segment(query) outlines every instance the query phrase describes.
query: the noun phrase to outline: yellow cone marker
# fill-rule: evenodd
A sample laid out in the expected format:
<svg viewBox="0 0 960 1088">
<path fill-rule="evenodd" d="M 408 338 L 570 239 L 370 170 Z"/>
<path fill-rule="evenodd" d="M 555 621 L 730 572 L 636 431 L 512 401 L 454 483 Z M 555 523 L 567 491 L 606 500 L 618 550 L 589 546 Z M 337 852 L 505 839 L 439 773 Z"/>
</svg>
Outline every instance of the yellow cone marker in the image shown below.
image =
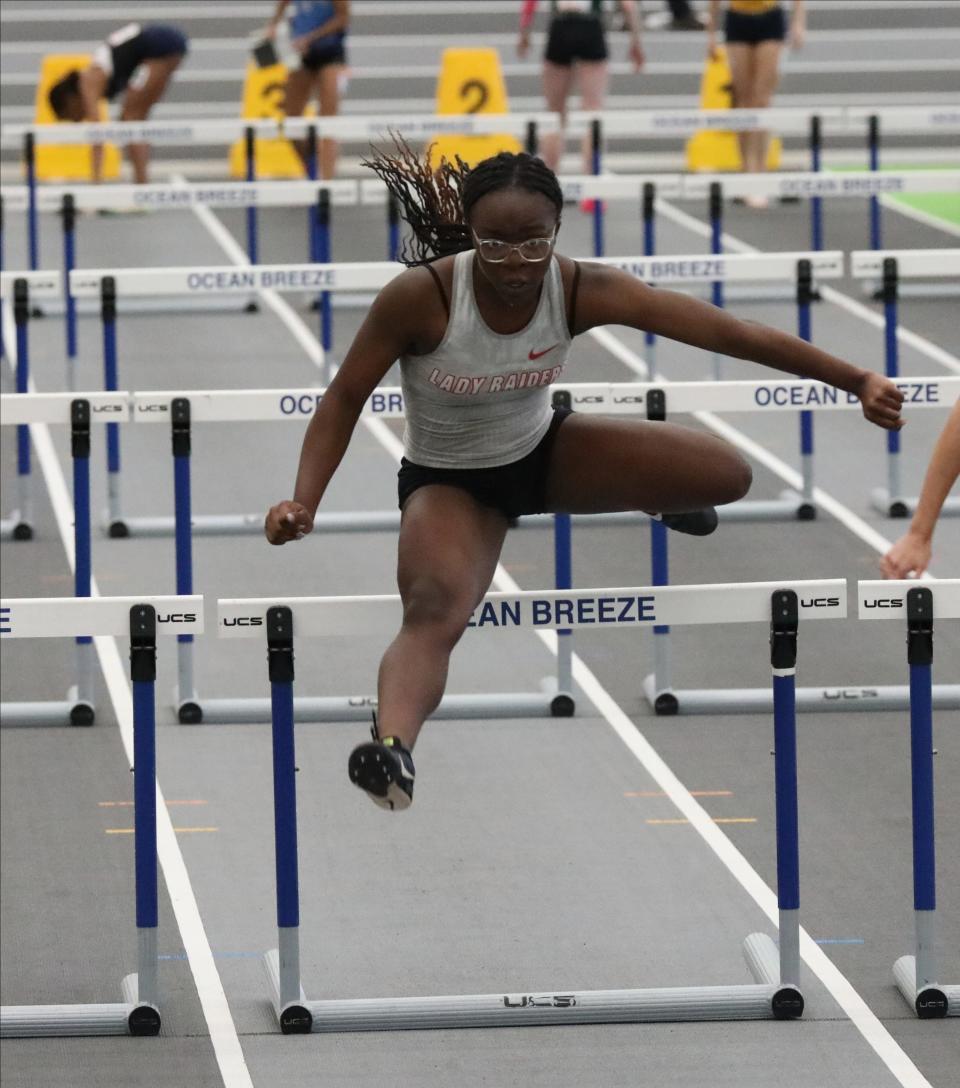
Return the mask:
<svg viewBox="0 0 960 1088">
<path fill-rule="evenodd" d="M 743 168 L 736 133 L 728 131 L 699 131 L 687 141 L 686 152 L 687 169 L 693 171 L 725 171 L 738 172 Z M 700 96 L 700 109 L 734 109 L 731 73 L 725 49 L 717 48 L 715 59 L 707 59 L 701 83 Z M 779 169 L 782 146 L 780 138 L 772 137 L 768 144 L 767 169 Z"/>
<path fill-rule="evenodd" d="M 500 65 L 499 54 L 496 49 L 465 49 L 447 48 L 443 53 L 436 98 L 437 115 L 485 113 L 506 114 L 509 110 L 506 88 Z M 457 155 L 472 166 L 501 151 L 519 152 L 522 148 L 518 140 L 509 134 L 467 135 L 445 135 L 436 137 L 431 155 L 431 166 L 436 167 L 443 156 L 452 162 Z"/>
</svg>

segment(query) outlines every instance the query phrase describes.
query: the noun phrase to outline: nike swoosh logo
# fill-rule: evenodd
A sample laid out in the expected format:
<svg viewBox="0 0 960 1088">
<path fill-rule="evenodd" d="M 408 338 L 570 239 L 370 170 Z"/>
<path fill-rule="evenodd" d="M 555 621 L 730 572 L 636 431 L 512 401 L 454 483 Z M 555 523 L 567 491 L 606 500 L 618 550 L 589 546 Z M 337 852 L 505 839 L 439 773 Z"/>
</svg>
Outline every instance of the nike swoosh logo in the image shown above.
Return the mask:
<svg viewBox="0 0 960 1088">
<path fill-rule="evenodd" d="M 528 359 L 531 361 L 538 359 L 558 346 L 556 343 L 545 350 L 538 352 L 531 350 L 528 355 Z"/>
</svg>

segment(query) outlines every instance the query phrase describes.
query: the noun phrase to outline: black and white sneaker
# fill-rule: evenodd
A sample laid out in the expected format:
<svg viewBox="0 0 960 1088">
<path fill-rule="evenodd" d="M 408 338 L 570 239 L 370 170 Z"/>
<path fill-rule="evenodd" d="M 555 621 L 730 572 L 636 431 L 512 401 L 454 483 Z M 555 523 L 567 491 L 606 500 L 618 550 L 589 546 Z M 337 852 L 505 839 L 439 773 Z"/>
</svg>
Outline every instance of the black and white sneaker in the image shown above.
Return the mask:
<svg viewBox="0 0 960 1088">
<path fill-rule="evenodd" d="M 379 738 L 375 716 L 371 732 L 373 741 L 363 743 L 353 750 L 348 761 L 348 773 L 351 781 L 366 793 L 380 807 L 395 811 L 407 809 L 412 804 L 415 771 L 411 753 L 394 737 Z"/>
<path fill-rule="evenodd" d="M 707 536 L 714 532 L 718 525 L 718 516 L 715 508 L 711 506 L 699 510 L 681 513 L 663 514 L 658 518 L 666 528 L 693 536 Z"/>
</svg>

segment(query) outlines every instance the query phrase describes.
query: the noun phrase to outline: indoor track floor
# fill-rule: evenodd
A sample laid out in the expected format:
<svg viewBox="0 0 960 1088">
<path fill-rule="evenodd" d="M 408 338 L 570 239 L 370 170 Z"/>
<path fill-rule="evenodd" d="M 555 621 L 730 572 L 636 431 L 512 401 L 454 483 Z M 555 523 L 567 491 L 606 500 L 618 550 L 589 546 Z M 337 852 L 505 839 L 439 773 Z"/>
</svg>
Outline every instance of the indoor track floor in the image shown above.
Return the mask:
<svg viewBox="0 0 960 1088">
<path fill-rule="evenodd" d="M 619 631 L 577 636 L 576 650 L 592 678 L 573 719 L 434 723 L 419 743 L 417 801 L 410 813 L 392 818 L 372 806 L 346 781 L 345 756 L 365 730 L 359 724 L 299 726 L 303 979 L 310 998 L 748 982 L 739 947 L 745 934 L 772 926 L 739 879 L 752 870 L 774 887 L 771 724 L 763 714 L 656 719 L 641 698 L 638 680 L 650 667 L 650 641 Z M 274 1026 L 258 956 L 275 943 L 269 727 L 177 724 L 164 706 L 158 742 L 159 780 L 177 836 L 160 842 L 166 889 L 160 923 L 165 1024 L 161 1038 L 5 1041 L 2 1074 L 11 1085 L 218 1085 L 217 1047 L 227 1070 L 245 1061 L 253 1085 L 409 1085 L 686 1084 L 860 1086 L 911 1084 L 910 1062 L 934 1085 L 947 1086 L 956 1050 L 956 1022 L 917 1022 L 892 985 L 891 962 L 912 947 L 907 723 L 902 713 L 817 713 L 800 717 L 802 923 L 820 947 L 805 966 L 803 1022 L 618 1026 L 281 1037 Z M 102 689 L 96 727 L 3 729 L 3 1002 L 109 1001 L 135 957 L 130 836 L 130 779 L 110 694 Z M 850 526 L 822 513 L 814 523 L 727 523 L 710 539 L 671 538 L 672 579 L 678 583 L 877 576 L 872 531 L 892 540 L 900 528 L 870 511 L 868 491 L 883 480 L 883 436 L 851 412 L 817 418 L 817 483 L 850 513 Z M 320 380 L 291 327 L 317 318 L 294 296 L 277 311 L 123 315 L 118 319 L 121 389 L 300 387 Z M 195 539 L 195 586 L 206 595 L 209 632 L 217 597 L 393 592 L 394 536 L 387 534 L 314 535 L 299 546 L 271 550 L 259 536 Z M 195 512 L 260 511 L 290 491 L 301 432 L 298 424 L 199 427 L 193 445 Z M 85 267 L 231 263 L 244 230 L 242 216 L 174 212 L 80 221 L 77 261 Z M 852 689 L 906 681 L 902 632 L 888 624 L 876 631 L 846 622 L 802 629 L 798 681 Z M 765 629 L 679 629 L 674 635 L 677 686 L 763 686 L 769 681 Z M 960 974 L 957 715 L 938 716 L 938 829 L 941 943 L 948 979 Z M 553 657 L 538 638 L 516 632 L 492 638 L 471 634 L 454 657 L 450 691 L 536 690 Z M 325 509 L 392 508 L 396 430 L 381 423 L 359 426 Z M 69 568 L 46 487 L 39 486 L 38 540 L 3 544 L 4 596 L 69 594 Z M 100 594 L 173 592 L 172 540 L 95 538 L 94 571 Z M 576 585 L 648 584 L 648 533 L 642 529 L 583 528 L 574 533 Z M 370 692 L 386 636 L 299 646 L 298 693 Z M 159 428 L 123 433 L 125 513 L 171 511 L 169 436 Z M 856 283 L 838 284 L 849 308 L 824 301 L 814 308 L 814 340 L 849 360 L 880 368 L 883 337 Z M 200 695 L 265 695 L 263 647 L 207 635 L 196 646 Z M 72 651 L 64 641 L 5 643 L 4 699 L 32 698 L 67 688 Z M 765 216 L 733 209 L 726 224 L 734 237 L 761 248 L 804 248 L 806 208 L 790 205 Z M 544 530 L 509 534 L 500 587 L 544 588 L 552 583 L 552 545 Z M 51 316 L 30 322 L 31 360 L 38 390 L 63 387 L 63 320 Z M 333 249 L 337 260 L 380 259 L 385 239 L 365 212 L 337 209 Z M 960 345 L 950 301 L 904 300 L 902 322 L 955 357 Z M 724 862 L 666 796 L 659 757 L 694 795 L 737 858 Z M 262 260 L 302 260 L 304 212 L 262 215 Z M 630 380 L 632 372 L 590 335 L 578 339 L 568 370 L 570 380 Z M 910 413 L 904 435 L 907 489 L 915 492 L 943 413 Z M 698 207 L 662 208 L 658 251 L 702 253 Z M 796 434 L 782 421 L 743 415 L 727 421 L 788 465 L 796 465 Z M 827 216 L 828 246 L 862 247 L 867 210 L 857 202 Z M 656 368 L 674 378 L 707 377 L 711 360 L 676 344 L 657 345 Z M 101 361 L 98 318 L 81 318 L 78 388 L 97 388 Z M 887 212 L 889 247 L 949 245 L 950 237 Z M 608 252 L 634 253 L 639 247 L 631 210 L 611 204 Z M 945 521 L 938 530 L 935 574 L 957 576 L 960 523 Z M 735 312 L 792 330 L 793 303 L 739 301 Z M 571 207 L 561 240 L 566 253 L 588 253 L 589 221 Z M 959 659 L 960 638 L 945 625 L 937 640 L 938 679 Z M 363 311 L 336 307 L 334 353 L 342 353 Z M 54 429 L 46 479 L 69 474 L 65 435 Z M 752 497 L 774 497 L 785 483 L 774 470 L 757 463 Z M 904 374 L 943 374 L 945 367 L 905 345 Z M 43 267 L 60 260 L 53 220 L 43 221 Z M 120 669 L 126 650 L 109 640 L 98 650 L 108 671 Z M 104 496 L 101 438 L 92 457 L 95 496 Z M 174 682 L 170 652 L 160 662 L 161 703 Z M 12 433 L 4 432 L 3 487 L 12 483 Z M 21 236 L 9 229 L 7 268 L 23 260 Z M 634 353 L 643 353 L 642 335 L 616 328 L 614 335 Z M 649 741 L 648 757 L 623 744 L 623 731 Z M 725 363 L 730 377 L 758 375 L 756 366 Z M 194 961 L 204 942 L 213 952 L 212 969 Z"/>
<path fill-rule="evenodd" d="M 749 932 L 776 930 L 765 911 L 775 887 L 772 724 L 765 714 L 654 717 L 639 688 L 652 663 L 651 638 L 620 631 L 577 634 L 578 714 L 572 719 L 433 722 L 417 746 L 417 803 L 397 817 L 374 808 L 346 779 L 346 754 L 366 733 L 359 723 L 298 726 L 302 976 L 310 999 L 749 983 L 739 945 Z M 158 778 L 171 823 L 160 822 L 163 1027 L 160 1038 L 4 1040 L 0 1060 L 4 1088 L 396 1087 L 405 1088 L 684 1085 L 813 1088 L 948 1088 L 957 1076 L 958 1021 L 918 1021 L 895 990 L 890 965 L 913 948 L 908 718 L 900 712 L 818 713 L 799 717 L 801 887 L 806 1011 L 802 1021 L 556 1027 L 285 1037 L 278 1032 L 259 958 L 276 943 L 269 725 L 178 725 L 167 701 L 175 676 L 172 645 L 160 644 Z M 130 765 L 118 725 L 128 728 L 125 642 L 99 639 L 98 722 L 92 729 L 36 727 L 0 729 L 3 1004 L 114 1001 L 136 958 Z M 852 412 L 817 416 L 817 483 L 836 505 L 810 523 L 726 523 L 708 540 L 670 537 L 674 583 L 878 577 L 878 553 L 904 529 L 871 510 L 869 491 L 885 482 L 884 436 Z M 207 599 L 207 634 L 196 642 L 200 697 L 267 695 L 263 646 L 215 638 L 216 597 L 394 592 L 394 534 L 316 534 L 299 545 L 272 550 L 259 535 L 195 539 L 194 582 Z M 122 314 L 118 322 L 121 389 L 294 388 L 322 384 L 306 344 L 318 324 L 302 297 L 290 296 L 245 312 Z M 193 441 L 195 512 L 259 512 L 291 492 L 302 428 L 289 423 L 198 426 Z M 84 267 L 229 264 L 242 259 L 243 214 L 204 211 L 80 219 L 77 262 Z M 34 428 L 38 539 L 0 546 L 3 597 L 70 595 L 69 440 L 63 428 Z M 902 629 L 845 622 L 802 626 L 797 681 L 868 699 L 871 685 L 907 682 Z M 960 714 L 936 715 L 939 944 L 945 981 L 960 982 Z M 749 687 L 769 684 L 767 630 L 751 625 L 674 630 L 676 687 Z M 451 692 L 535 691 L 554 666 L 551 648 L 528 632 L 468 634 L 451 664 Z M 393 509 L 399 426 L 362 422 L 324 504 L 326 510 Z M 96 537 L 93 572 L 101 595 L 174 592 L 173 540 Z M 813 312 L 814 342 L 857 364 L 883 369 L 881 309 L 845 280 Z M 649 584 L 649 532 L 607 527 L 575 530 L 573 579 L 578 587 Z M 297 644 L 297 693 L 371 692 L 384 636 Z M 906 376 L 960 373 L 956 299 L 903 299 L 901 323 L 920 337 L 900 346 Z M 123 431 L 123 498 L 128 515 L 173 511 L 169 434 L 160 426 Z M 2 699 L 61 698 L 72 679 L 73 648 L 64 640 L 4 642 Z M 732 440 L 761 447 L 750 498 L 776 497 L 798 465 L 797 429 L 790 416 L 725 415 Z M 803 204 L 727 212 L 728 249 L 805 250 L 808 208 Z M 617 327 L 618 355 L 591 334 L 577 339 L 565 377 L 572 381 L 630 381 L 646 352 L 642 334 Z M 510 532 L 495 588 L 551 586 L 553 545 L 546 530 Z M 369 209 L 335 208 L 334 260 L 383 260 L 386 228 Z M 710 242 L 702 205 L 662 203 L 658 217 L 659 253 L 703 253 Z M 38 391 L 64 389 L 64 322 L 53 315 L 30 322 L 31 364 Z M 305 260 L 305 210 L 261 212 L 261 261 Z M 944 413 L 906 412 L 904 489 L 915 495 Z M 866 203 L 824 202 L 828 248 L 867 248 Z M 892 249 L 956 246 L 957 236 L 886 209 L 884 244 Z M 669 379 L 708 378 L 712 359 L 678 344 L 658 343 L 653 365 Z M 101 388 L 100 321 L 81 317 L 77 389 Z M 607 254 L 638 254 L 641 234 L 632 204 L 609 204 Z M 795 306 L 788 301 L 732 301 L 734 313 L 795 331 Z M 960 576 L 960 520 L 940 522 L 933 574 Z M 935 681 L 957 681 L 960 631 L 945 623 L 936 635 Z M 565 213 L 560 250 L 576 257 L 590 254 L 590 221 L 573 206 Z M 6 217 L 5 269 L 26 267 L 22 216 Z M 4 515 L 15 493 L 13 428 L 0 430 Z M 363 310 L 336 306 L 334 356 L 342 357 Z M 42 268 L 59 268 L 61 253 L 55 218 L 42 219 Z M 95 509 L 105 504 L 103 434 L 95 434 L 92 464 Z M 726 360 L 725 377 L 762 377 L 761 368 Z M 675 793 L 691 793 L 697 816 L 683 823 Z M 0 389 L 13 391 L 10 368 L 3 365 Z M 14 343 L 8 311 L 3 341 Z"/>
</svg>

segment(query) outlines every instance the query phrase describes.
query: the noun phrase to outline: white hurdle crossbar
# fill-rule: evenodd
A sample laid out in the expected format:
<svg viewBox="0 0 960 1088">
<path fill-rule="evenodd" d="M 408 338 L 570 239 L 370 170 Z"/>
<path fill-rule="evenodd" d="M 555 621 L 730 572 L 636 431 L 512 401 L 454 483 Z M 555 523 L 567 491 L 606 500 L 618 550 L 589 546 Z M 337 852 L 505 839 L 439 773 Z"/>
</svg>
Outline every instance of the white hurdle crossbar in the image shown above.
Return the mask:
<svg viewBox="0 0 960 1088">
<path fill-rule="evenodd" d="M 200 634 L 203 629 L 203 597 L 146 596 L 142 597 L 7 599 L 0 601 L 0 643 L 8 639 L 91 636 L 111 636 L 130 638 L 133 699 L 133 743 L 135 824 L 136 920 L 139 970 L 121 979 L 122 1002 L 93 1004 L 11 1005 L 0 1007 L 0 1038 L 127 1035 L 157 1035 L 160 1030 L 157 942 L 158 909 L 156 823 L 155 701 L 156 639 L 158 634 L 179 635 L 185 630 Z"/>
<path fill-rule="evenodd" d="M 947 280 L 960 288 L 960 248 L 927 250 L 881 250 L 853 251 L 850 256 L 850 273 L 856 279 L 871 280 L 880 284 L 878 296 L 884 307 L 885 331 L 885 373 L 895 382 L 899 377 L 898 303 L 904 280 Z M 917 497 L 903 495 L 900 466 L 901 436 L 896 432 L 889 432 L 886 437 L 887 455 L 887 482 L 885 487 L 875 488 L 871 494 L 871 504 L 888 517 L 906 518 L 916 510 Z M 947 498 L 942 507 L 942 515 L 960 516 L 960 498 Z"/>
<path fill-rule="evenodd" d="M 913 879 L 915 923 L 915 954 L 900 957 L 893 966 L 894 979 L 905 1000 L 922 1020 L 960 1015 L 960 985 L 944 985 L 939 979 L 935 933 L 936 881 L 934 817 L 934 754 L 932 674 L 935 622 L 960 619 L 960 579 L 920 583 L 908 581 L 861 581 L 858 585 L 858 618 L 904 621 L 907 631 L 907 659 L 910 676 L 910 720 L 912 801 Z"/>
<path fill-rule="evenodd" d="M 543 990 L 458 996 L 378 998 L 308 1001 L 300 981 L 299 914 L 293 690 L 293 638 L 354 635 L 390 628 L 399 622 L 402 607 L 398 596 L 238 600 L 218 601 L 219 634 L 226 638 L 267 636 L 273 727 L 278 946 L 263 958 L 277 1016 L 283 1033 L 332 1032 L 626 1022 L 793 1018 L 802 1014 L 799 943 L 799 866 L 796 781 L 796 727 L 793 699 L 798 621 L 846 616 L 846 583 L 841 580 L 667 587 L 615 588 L 489 594 L 475 611 L 467 630 L 532 629 L 613 626 L 635 629 L 660 623 L 696 624 L 766 622 L 770 630 L 776 764 L 779 948 L 767 933 L 752 933 L 744 943 L 744 954 L 755 983 L 723 986 L 601 991 Z M 831 603 L 814 607 L 803 603 L 810 598 Z"/>
</svg>

